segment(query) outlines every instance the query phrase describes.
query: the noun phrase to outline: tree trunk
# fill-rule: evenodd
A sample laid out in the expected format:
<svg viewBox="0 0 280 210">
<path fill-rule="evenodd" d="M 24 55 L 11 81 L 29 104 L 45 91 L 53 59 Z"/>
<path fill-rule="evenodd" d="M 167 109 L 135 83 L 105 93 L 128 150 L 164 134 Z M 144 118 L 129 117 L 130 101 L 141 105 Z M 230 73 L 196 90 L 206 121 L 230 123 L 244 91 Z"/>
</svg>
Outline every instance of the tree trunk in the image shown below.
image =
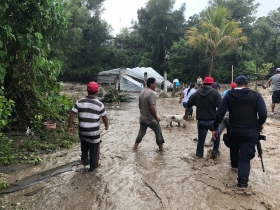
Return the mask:
<svg viewBox="0 0 280 210">
<path fill-rule="evenodd" d="M 210 63 L 209 76 L 213 75 L 212 74 L 213 67 L 214 59 L 214 55 L 211 55 Z"/>
<path fill-rule="evenodd" d="M 164 95 L 168 94 L 167 93 L 167 78 L 166 63 L 166 58 L 164 61 Z"/>
</svg>

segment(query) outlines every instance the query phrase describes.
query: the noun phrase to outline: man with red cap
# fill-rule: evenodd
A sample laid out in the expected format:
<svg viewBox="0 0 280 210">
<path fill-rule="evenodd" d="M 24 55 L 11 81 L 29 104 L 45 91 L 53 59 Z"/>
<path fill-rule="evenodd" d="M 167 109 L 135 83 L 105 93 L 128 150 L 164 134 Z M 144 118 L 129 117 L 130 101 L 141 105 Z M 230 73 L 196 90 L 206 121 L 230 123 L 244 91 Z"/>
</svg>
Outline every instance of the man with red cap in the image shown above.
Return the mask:
<svg viewBox="0 0 280 210">
<path fill-rule="evenodd" d="M 213 86 L 214 80 L 212 77 L 206 77 L 203 83 L 203 87 L 196 92 L 189 98 L 185 112 L 184 119 L 187 120 L 188 118 L 188 109 L 192 107 L 192 106 L 196 106 L 196 114 L 198 133 L 198 140 L 196 152 L 196 157 L 202 158 L 204 154 L 204 145 L 208 130 L 213 131 L 213 124 L 216 112 L 216 110 L 219 106 L 221 102 L 221 96 L 217 90 L 213 89 L 212 84 Z M 214 143 L 214 147 L 212 152 L 213 156 L 218 154 L 219 142 L 219 137 Z"/>
<path fill-rule="evenodd" d="M 222 121 L 219 126 L 218 130 L 219 132 L 219 134 L 220 136 L 226 127 L 226 123 L 228 123 L 228 118 L 229 114 L 228 111 L 227 111 Z M 235 82 L 231 84 L 231 89 L 226 89 L 228 90 L 223 91 L 222 95 L 222 99 L 229 91 L 234 90 L 235 87 L 236 89 L 236 84 Z M 215 142 L 216 141 L 212 138 L 211 137 L 210 143 L 207 145 L 205 146 L 212 146 Z M 214 156 L 215 156 L 215 154 L 211 154 Z"/>
<path fill-rule="evenodd" d="M 81 162 L 85 165 L 90 165 L 89 172 L 93 170 L 98 167 L 100 147 L 101 138 L 100 134 L 99 121 L 100 117 L 101 117 L 105 126 L 105 130 L 107 130 L 109 126 L 108 117 L 107 119 L 105 108 L 103 103 L 99 101 L 96 97 L 99 87 L 96 82 L 90 82 L 87 86 L 88 96 L 82 98 L 77 101 L 70 114 L 68 122 L 68 133 L 73 136 L 74 131 L 73 127 L 73 123 L 75 115 L 78 114 L 79 120 L 79 135 L 81 142 L 81 152 L 82 150 Z M 88 154 L 89 153 L 90 157 L 88 160 Z"/>
</svg>

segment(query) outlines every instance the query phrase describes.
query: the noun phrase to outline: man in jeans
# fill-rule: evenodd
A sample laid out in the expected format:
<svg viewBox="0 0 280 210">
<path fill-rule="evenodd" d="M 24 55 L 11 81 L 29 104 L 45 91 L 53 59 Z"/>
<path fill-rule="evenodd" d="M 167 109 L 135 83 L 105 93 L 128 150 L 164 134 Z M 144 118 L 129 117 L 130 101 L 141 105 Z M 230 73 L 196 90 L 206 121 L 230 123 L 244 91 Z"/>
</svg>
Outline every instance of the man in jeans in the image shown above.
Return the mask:
<svg viewBox="0 0 280 210">
<path fill-rule="evenodd" d="M 213 131 L 213 124 L 216 112 L 216 110 L 219 106 L 221 102 L 221 96 L 218 91 L 212 88 L 214 81 L 213 77 L 206 77 L 203 83 L 203 87 L 193 94 L 188 101 L 186 110 L 185 111 L 184 119 L 187 120 L 188 118 L 188 109 L 192 107 L 192 106 L 196 106 L 196 119 L 198 120 L 197 124 L 198 132 L 198 140 L 196 152 L 196 156 L 202 158 L 204 154 L 204 145 L 208 130 Z M 220 136 L 218 136 L 217 141 L 214 142 L 214 147 L 211 154 L 215 157 L 219 152 L 218 150 L 220 142 Z"/>
<path fill-rule="evenodd" d="M 161 128 L 159 124 L 160 119 L 158 118 L 156 108 L 156 96 L 154 91 L 157 86 L 156 83 L 156 79 L 154 78 L 148 78 L 147 83 L 147 88 L 146 88 L 140 93 L 139 98 L 140 120 L 140 127 L 139 132 L 134 145 L 133 149 L 137 149 L 138 146 L 142 139 L 146 133 L 148 127 L 152 129 L 154 132 L 156 136 L 156 142 L 159 148 L 159 150 L 163 150 L 163 146 L 164 140 L 162 134 Z"/>
</svg>

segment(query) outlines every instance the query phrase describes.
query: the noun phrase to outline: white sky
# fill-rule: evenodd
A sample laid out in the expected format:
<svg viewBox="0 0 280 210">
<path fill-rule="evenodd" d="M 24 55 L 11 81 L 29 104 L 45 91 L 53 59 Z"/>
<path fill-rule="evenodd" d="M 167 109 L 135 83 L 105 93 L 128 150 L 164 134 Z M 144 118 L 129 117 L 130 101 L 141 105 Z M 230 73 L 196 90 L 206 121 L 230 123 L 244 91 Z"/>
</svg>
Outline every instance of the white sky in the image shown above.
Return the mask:
<svg viewBox="0 0 280 210">
<path fill-rule="evenodd" d="M 104 5 L 105 10 L 101 18 L 105 20 L 113 27 L 112 35 L 118 34 L 121 28 L 126 27 L 130 27 L 131 25 L 130 23 L 132 19 L 137 21 L 137 10 L 141 8 L 141 7 L 145 7 L 148 0 L 105 0 Z M 174 9 L 178 9 L 182 3 L 186 3 L 186 10 L 185 17 L 187 21 L 188 17 L 198 13 L 207 7 L 208 0 L 176 0 L 175 4 Z M 255 2 L 259 2 L 261 4 L 258 9 L 257 15 L 258 17 L 267 15 L 269 11 L 274 10 L 280 7 L 280 0 L 255 0 Z"/>
</svg>

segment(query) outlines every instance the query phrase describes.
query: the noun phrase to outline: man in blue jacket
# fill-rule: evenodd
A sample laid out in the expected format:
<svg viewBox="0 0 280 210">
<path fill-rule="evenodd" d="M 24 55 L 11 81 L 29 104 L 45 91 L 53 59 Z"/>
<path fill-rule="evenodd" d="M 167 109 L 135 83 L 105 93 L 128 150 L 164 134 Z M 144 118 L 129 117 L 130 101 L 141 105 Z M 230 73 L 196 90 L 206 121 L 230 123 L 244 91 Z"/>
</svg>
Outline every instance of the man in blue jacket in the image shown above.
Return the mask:
<svg viewBox="0 0 280 210">
<path fill-rule="evenodd" d="M 216 115 L 214 122 L 214 130 L 212 133 L 213 138 L 217 140 L 218 134 L 217 130 L 227 110 L 229 111 L 229 123 L 231 128 L 228 132 L 229 138 L 231 142 L 230 149 L 230 159 L 232 168 L 238 168 L 238 182 L 237 186 L 246 188 L 248 185 L 250 169 L 250 160 L 255 157 L 255 147 L 258 141 L 259 133 L 262 129 L 262 127 L 266 120 L 267 116 L 267 112 L 265 103 L 261 95 L 257 92 L 251 90 L 247 88 L 248 78 L 242 75 L 237 77 L 235 81 L 237 86 L 235 89 L 227 93 L 223 99 L 221 104 L 218 109 Z"/>
</svg>

